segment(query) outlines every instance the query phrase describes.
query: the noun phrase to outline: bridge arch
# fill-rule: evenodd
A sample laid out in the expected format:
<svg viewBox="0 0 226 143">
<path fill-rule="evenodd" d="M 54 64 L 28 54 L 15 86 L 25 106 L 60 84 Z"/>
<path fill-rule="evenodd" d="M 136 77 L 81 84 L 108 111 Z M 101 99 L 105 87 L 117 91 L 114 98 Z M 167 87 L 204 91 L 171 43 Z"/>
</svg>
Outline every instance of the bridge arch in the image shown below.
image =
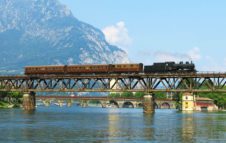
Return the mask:
<svg viewBox="0 0 226 143">
<path fill-rule="evenodd" d="M 110 106 L 113 106 L 119 108 L 119 106 L 118 102 L 114 100 L 110 100 L 109 102 Z"/>
<path fill-rule="evenodd" d="M 155 102 L 154 103 L 154 107 L 155 109 L 159 109 L 159 105 Z M 143 107 L 143 103 L 138 103 L 137 106 L 138 107 L 142 108 Z"/>
<path fill-rule="evenodd" d="M 127 101 L 123 103 L 122 108 L 134 108 L 134 106 L 132 102 L 128 101 Z"/>
<path fill-rule="evenodd" d="M 142 108 L 143 107 L 143 103 L 138 103 L 137 107 Z"/>
<path fill-rule="evenodd" d="M 159 109 L 159 105 L 155 102 L 154 103 L 154 107 L 155 109 Z"/>
<path fill-rule="evenodd" d="M 163 102 L 161 105 L 161 109 L 170 109 L 170 104 L 167 102 Z"/>
<path fill-rule="evenodd" d="M 88 100 L 89 105 L 90 104 L 94 104 L 94 105 L 99 107 L 103 107 L 103 105 L 101 101 L 99 100 Z"/>
</svg>

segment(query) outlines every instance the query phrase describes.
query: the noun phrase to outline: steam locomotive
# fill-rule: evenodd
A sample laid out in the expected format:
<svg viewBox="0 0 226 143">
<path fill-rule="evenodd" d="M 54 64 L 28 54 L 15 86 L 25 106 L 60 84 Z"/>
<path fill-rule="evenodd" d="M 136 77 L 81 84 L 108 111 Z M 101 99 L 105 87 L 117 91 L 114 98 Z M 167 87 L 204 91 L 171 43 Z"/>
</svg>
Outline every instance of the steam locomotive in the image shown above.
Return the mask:
<svg viewBox="0 0 226 143">
<path fill-rule="evenodd" d="M 178 63 L 172 62 L 166 62 L 162 63 L 155 63 L 152 65 L 150 65 L 144 66 L 144 73 L 162 73 L 173 72 L 171 73 L 180 72 L 196 72 L 195 67 L 195 66 L 191 61 L 190 63 L 188 62 L 183 63 L 183 62 Z"/>
<path fill-rule="evenodd" d="M 77 75 L 86 74 L 98 74 L 115 73 L 119 74 L 126 73 L 170 73 L 187 72 L 185 73 L 192 72 L 196 72 L 195 67 L 195 65 L 191 62 L 187 62 L 183 63 L 183 62 L 178 63 L 172 62 L 165 62 L 163 63 L 154 63 L 153 65 L 149 65 L 143 66 L 143 64 L 142 63 L 136 64 L 113 64 L 93 65 L 65 65 L 37 66 L 29 66 L 25 67 L 25 75 L 39 75 L 58 74 L 56 75 L 65 74 L 79 74 Z"/>
</svg>

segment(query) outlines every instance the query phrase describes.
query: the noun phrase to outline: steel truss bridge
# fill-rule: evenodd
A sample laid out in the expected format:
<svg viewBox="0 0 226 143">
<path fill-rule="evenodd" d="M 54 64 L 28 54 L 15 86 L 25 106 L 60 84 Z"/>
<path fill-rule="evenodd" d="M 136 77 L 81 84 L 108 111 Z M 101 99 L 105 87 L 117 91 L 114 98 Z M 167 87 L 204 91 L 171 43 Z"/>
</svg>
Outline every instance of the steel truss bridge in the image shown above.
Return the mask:
<svg viewBox="0 0 226 143">
<path fill-rule="evenodd" d="M 118 75 L 116 74 L 94 75 L 48 75 L 28 76 L 24 75 L 18 76 L 0 76 L 0 91 L 12 91 L 31 92 L 29 91 L 38 92 L 123 92 L 127 91 L 132 92 L 145 92 L 149 93 L 156 92 L 226 92 L 226 87 L 225 89 L 226 81 L 226 73 L 190 73 L 162 74 L 145 74 L 141 73 L 139 74 L 122 74 Z"/>
</svg>

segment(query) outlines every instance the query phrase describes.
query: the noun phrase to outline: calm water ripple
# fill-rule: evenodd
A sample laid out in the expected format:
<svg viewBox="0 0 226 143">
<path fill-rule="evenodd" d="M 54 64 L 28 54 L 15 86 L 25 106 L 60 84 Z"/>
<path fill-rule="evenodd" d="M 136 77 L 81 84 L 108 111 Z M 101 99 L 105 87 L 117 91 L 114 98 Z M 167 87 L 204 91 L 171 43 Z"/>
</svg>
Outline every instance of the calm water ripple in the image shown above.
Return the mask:
<svg viewBox="0 0 226 143">
<path fill-rule="evenodd" d="M 149 142 L 159 143 L 157 142 L 165 142 L 170 143 L 181 142 L 185 143 L 190 142 L 204 143 L 208 142 L 212 143 L 219 142 L 217 143 L 226 143 L 226 112 L 205 113 L 201 112 L 191 113 L 182 113 L 175 110 L 156 110 L 155 114 L 151 115 L 144 115 L 141 109 L 134 109 L 88 108 L 82 108 L 74 106 L 72 107 L 59 107 L 53 106 L 51 107 L 38 107 L 34 113 L 26 113 L 20 109 L 0 110 L 0 130 L 1 134 L 0 138 L 0 142 L 8 143 L 15 142 L 21 143 L 40 142 L 86 142 L 84 143 L 91 142 L 97 143 L 102 142 L 112 143 Z"/>
</svg>

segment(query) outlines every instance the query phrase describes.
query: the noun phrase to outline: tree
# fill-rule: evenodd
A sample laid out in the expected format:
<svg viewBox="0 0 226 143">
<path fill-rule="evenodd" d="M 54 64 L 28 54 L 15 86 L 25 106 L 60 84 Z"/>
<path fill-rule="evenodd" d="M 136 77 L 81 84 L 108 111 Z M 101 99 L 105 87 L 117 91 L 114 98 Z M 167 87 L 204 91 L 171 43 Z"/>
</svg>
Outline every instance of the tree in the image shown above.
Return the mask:
<svg viewBox="0 0 226 143">
<path fill-rule="evenodd" d="M 113 98 L 115 98 L 120 97 L 120 93 L 110 93 L 110 95 L 109 96 Z"/>
<path fill-rule="evenodd" d="M 121 97 L 125 98 L 134 97 L 132 92 L 123 92 L 121 95 Z"/>
<path fill-rule="evenodd" d="M 136 98 L 141 98 L 146 94 L 143 92 L 136 92 L 134 96 Z"/>
</svg>

